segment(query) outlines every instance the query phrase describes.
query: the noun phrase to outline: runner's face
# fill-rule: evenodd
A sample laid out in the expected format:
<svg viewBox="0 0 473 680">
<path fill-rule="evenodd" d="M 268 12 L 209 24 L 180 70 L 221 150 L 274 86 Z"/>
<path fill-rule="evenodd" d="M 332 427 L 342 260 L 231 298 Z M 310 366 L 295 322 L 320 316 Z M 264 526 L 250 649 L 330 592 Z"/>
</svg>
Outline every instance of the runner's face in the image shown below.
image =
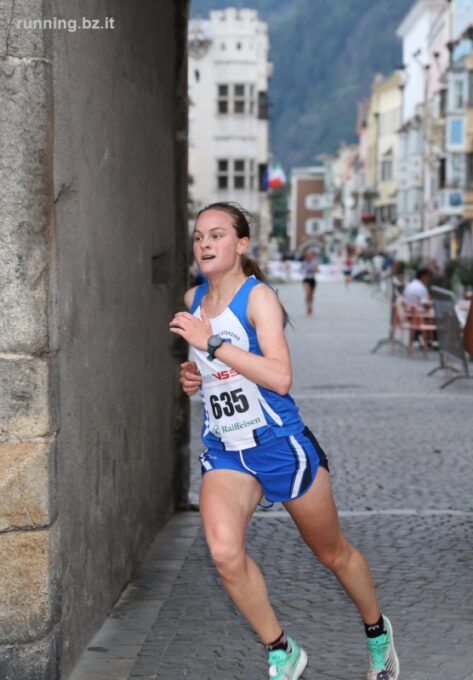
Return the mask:
<svg viewBox="0 0 473 680">
<path fill-rule="evenodd" d="M 238 264 L 240 256 L 244 253 L 248 244 L 248 238 L 239 239 L 233 224 L 232 217 L 223 211 L 213 210 L 208 210 L 199 217 L 193 234 L 193 250 L 196 261 L 203 274 L 210 275 L 230 271 Z"/>
</svg>

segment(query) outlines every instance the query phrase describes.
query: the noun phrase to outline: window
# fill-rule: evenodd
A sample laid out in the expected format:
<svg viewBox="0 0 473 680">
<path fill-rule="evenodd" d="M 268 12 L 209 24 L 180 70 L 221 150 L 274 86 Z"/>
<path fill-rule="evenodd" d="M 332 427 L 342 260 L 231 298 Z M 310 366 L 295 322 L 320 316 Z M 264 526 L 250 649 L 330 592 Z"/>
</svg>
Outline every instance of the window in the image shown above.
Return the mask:
<svg viewBox="0 0 473 680">
<path fill-rule="evenodd" d="M 401 108 L 395 108 L 390 110 L 380 113 L 379 118 L 379 134 L 382 135 L 394 134 L 399 127 L 401 118 Z"/>
<path fill-rule="evenodd" d="M 227 189 L 229 184 L 228 172 L 229 166 L 228 160 L 224 159 L 219 159 L 217 162 L 218 169 L 217 176 L 218 189 Z"/>
<path fill-rule="evenodd" d="M 306 235 L 313 235 L 319 232 L 319 220 L 314 218 L 310 218 L 305 221 L 305 231 Z"/>
<path fill-rule="evenodd" d="M 415 132 L 415 142 L 416 146 L 415 149 L 417 153 L 422 153 L 424 137 L 422 128 L 418 128 Z"/>
<path fill-rule="evenodd" d="M 258 91 L 258 119 L 263 120 L 269 120 L 269 104 L 268 93 L 265 91 Z"/>
<path fill-rule="evenodd" d="M 257 167 L 255 159 L 217 159 L 217 186 L 219 190 L 225 190 L 229 189 L 240 190 L 248 189 L 253 190 L 257 190 L 256 181 L 256 173 Z"/>
<path fill-rule="evenodd" d="M 255 88 L 254 84 L 249 84 L 249 89 L 248 110 L 248 111 L 251 116 L 254 115 L 255 107 Z"/>
<path fill-rule="evenodd" d="M 249 187 L 252 191 L 255 187 L 255 162 L 252 158 L 249 161 Z"/>
<path fill-rule="evenodd" d="M 438 181 L 440 190 L 441 189 L 445 188 L 446 184 L 446 160 L 445 158 L 441 158 L 439 164 L 439 173 Z"/>
<path fill-rule="evenodd" d="M 409 201 L 408 206 L 408 213 L 415 213 L 420 211 L 422 202 L 421 200 L 422 190 L 417 188 L 412 188 L 409 190 L 408 201 Z"/>
<path fill-rule="evenodd" d="M 451 207 L 456 208 L 460 207 L 463 203 L 463 197 L 461 192 L 456 191 L 452 191 L 447 194 L 448 204 Z"/>
<path fill-rule="evenodd" d="M 458 146 L 462 145 L 463 141 L 463 120 L 459 118 L 454 118 L 449 121 L 448 130 L 448 141 L 450 145 L 454 145 Z"/>
<path fill-rule="evenodd" d="M 466 189 L 470 191 L 473 190 L 473 153 L 468 153 L 466 156 Z"/>
<path fill-rule="evenodd" d="M 463 109 L 464 105 L 464 87 L 463 80 L 458 78 L 453 80 L 453 108 L 456 110 Z"/>
<path fill-rule="evenodd" d="M 234 113 L 241 114 L 245 114 L 245 88 L 244 84 L 235 84 L 233 92 L 234 92 Z"/>
<path fill-rule="evenodd" d="M 417 212 L 421 210 L 423 205 L 423 190 L 422 188 L 419 188 L 415 189 L 416 194 L 415 195 L 415 211 Z"/>
<path fill-rule="evenodd" d="M 304 203 L 307 210 L 323 210 L 325 206 L 324 196 L 321 194 L 317 194 L 308 194 L 305 199 Z"/>
<path fill-rule="evenodd" d="M 225 114 L 229 112 L 229 100 L 228 102 L 229 94 L 229 89 L 228 85 L 224 84 L 220 84 L 218 87 L 218 114 Z"/>
<path fill-rule="evenodd" d="M 418 128 L 411 128 L 409 132 L 409 155 L 414 155 L 418 153 L 421 149 L 421 141 L 422 137 L 421 132 Z"/>
<path fill-rule="evenodd" d="M 401 189 L 398 193 L 398 206 L 399 212 L 402 216 L 408 212 L 407 198 L 407 190 L 403 189 Z"/>
<path fill-rule="evenodd" d="M 404 132 L 400 134 L 400 159 L 404 161 L 407 160 L 408 154 L 408 138 L 406 132 Z"/>
<path fill-rule="evenodd" d="M 392 178 L 392 161 L 391 159 L 387 159 L 382 161 L 381 166 L 381 180 L 384 181 L 390 181 Z"/>
<path fill-rule="evenodd" d="M 468 71 L 468 106 L 473 106 L 473 71 Z"/>
<path fill-rule="evenodd" d="M 231 114 L 256 116 L 256 86 L 252 83 L 237 83 L 235 84 L 221 84 L 217 86 L 217 109 L 219 114 Z"/>
<path fill-rule="evenodd" d="M 243 159 L 233 160 L 234 177 L 233 180 L 233 185 L 235 189 L 245 189 L 245 162 Z"/>
<path fill-rule="evenodd" d="M 452 153 L 448 155 L 447 167 L 448 177 L 447 179 L 449 188 L 458 188 L 463 186 L 465 179 L 465 158 L 464 154 L 458 153 Z"/>
<path fill-rule="evenodd" d="M 445 117 L 447 108 L 447 89 L 442 89 L 439 93 L 439 109 L 440 117 L 443 118 Z"/>
<path fill-rule="evenodd" d="M 264 164 L 258 164 L 258 187 L 259 191 L 266 191 L 268 188 L 268 168 L 267 164 L 263 163 Z"/>
</svg>

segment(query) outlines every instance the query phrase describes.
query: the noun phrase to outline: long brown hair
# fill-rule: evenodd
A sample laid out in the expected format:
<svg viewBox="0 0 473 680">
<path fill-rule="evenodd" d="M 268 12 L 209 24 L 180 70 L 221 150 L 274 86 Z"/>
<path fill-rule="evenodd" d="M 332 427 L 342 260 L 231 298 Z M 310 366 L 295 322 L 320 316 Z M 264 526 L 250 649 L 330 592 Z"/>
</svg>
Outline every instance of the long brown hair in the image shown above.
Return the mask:
<svg viewBox="0 0 473 680">
<path fill-rule="evenodd" d="M 210 210 L 214 210 L 224 212 L 231 216 L 233 226 L 237 234 L 238 238 L 250 238 L 250 225 L 253 220 L 252 215 L 240 205 L 235 202 L 216 202 L 203 207 L 197 214 L 196 223 L 202 214 Z M 242 255 L 241 260 L 242 267 L 244 274 L 248 277 L 254 275 L 257 279 L 270 286 L 268 279 L 255 260 L 246 255 Z M 289 316 L 284 306 L 280 303 L 283 312 L 284 324 L 290 323 Z"/>
</svg>

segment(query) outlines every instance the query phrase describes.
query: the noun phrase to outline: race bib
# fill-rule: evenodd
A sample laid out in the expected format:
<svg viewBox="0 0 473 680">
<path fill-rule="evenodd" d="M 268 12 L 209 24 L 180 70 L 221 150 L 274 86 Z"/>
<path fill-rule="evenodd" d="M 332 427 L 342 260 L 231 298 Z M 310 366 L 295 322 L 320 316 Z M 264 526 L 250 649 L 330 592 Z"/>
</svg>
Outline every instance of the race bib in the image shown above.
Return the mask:
<svg viewBox="0 0 473 680">
<path fill-rule="evenodd" d="M 203 376 L 202 388 L 206 409 L 208 415 L 210 432 L 221 439 L 227 449 L 238 450 L 255 446 L 253 431 L 267 424 L 260 402 L 257 385 L 231 369 L 208 375 Z"/>
</svg>

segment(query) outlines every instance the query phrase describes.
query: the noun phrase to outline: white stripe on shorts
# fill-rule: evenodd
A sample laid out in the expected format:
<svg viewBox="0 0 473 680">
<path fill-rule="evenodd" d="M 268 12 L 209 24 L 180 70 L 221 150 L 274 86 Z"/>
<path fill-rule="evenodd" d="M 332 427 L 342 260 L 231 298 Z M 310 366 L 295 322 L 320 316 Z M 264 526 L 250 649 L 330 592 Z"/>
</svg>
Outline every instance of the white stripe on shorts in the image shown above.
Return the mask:
<svg viewBox="0 0 473 680">
<path fill-rule="evenodd" d="M 248 466 L 245 461 L 243 457 L 243 451 L 239 451 L 239 454 L 241 463 L 246 470 L 255 475 L 258 474 Z"/>
<path fill-rule="evenodd" d="M 305 472 L 307 467 L 307 460 L 306 455 L 302 447 L 299 443 L 294 436 L 290 436 L 289 439 L 296 452 L 299 462 L 299 467 L 297 472 L 295 478 L 291 492 L 291 498 L 297 497 L 299 493 L 303 478 Z"/>
<path fill-rule="evenodd" d="M 204 452 L 203 452 L 199 458 L 200 461 L 205 470 L 207 470 L 208 471 L 213 469 L 211 464 L 206 460 L 205 459 L 205 454 L 208 452 L 206 451 Z"/>
</svg>

